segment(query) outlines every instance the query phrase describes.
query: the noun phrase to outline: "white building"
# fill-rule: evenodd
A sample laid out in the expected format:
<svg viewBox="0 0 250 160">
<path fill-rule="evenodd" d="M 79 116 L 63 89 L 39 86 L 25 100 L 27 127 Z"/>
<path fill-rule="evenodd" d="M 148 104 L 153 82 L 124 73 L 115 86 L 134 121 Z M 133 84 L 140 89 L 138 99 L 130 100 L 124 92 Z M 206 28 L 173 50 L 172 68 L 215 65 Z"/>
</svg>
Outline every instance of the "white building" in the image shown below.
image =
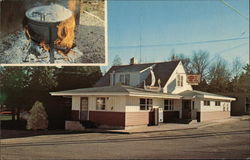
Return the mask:
<svg viewBox="0 0 250 160">
<path fill-rule="evenodd" d="M 56 92 L 51 92 L 51 96 L 63 96 L 72 98 L 72 120 L 79 121 L 84 121 L 88 120 L 101 126 L 104 126 L 124 128 L 132 126 L 145 125 L 155 125 L 161 122 L 169 122 L 181 120 L 185 120 L 190 121 L 194 120 L 201 121 L 207 121 L 226 118 L 230 117 L 230 105 L 234 98 L 193 90 L 191 85 L 187 83 L 187 75 L 181 62 L 182 61 L 174 61 L 155 63 L 135 64 L 133 58 L 129 65 L 114 66 L 99 80 L 94 88 L 80 89 Z"/>
</svg>

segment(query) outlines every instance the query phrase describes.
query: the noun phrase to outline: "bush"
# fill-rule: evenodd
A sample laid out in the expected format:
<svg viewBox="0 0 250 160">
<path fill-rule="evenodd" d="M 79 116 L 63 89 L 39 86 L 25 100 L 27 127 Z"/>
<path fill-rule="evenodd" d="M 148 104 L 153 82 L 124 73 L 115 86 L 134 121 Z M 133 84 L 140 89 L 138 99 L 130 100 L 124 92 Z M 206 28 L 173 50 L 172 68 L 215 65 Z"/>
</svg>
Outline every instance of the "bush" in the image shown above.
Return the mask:
<svg viewBox="0 0 250 160">
<path fill-rule="evenodd" d="M 30 115 L 27 121 L 27 129 L 37 130 L 40 129 L 47 129 L 48 127 L 48 116 L 45 109 L 43 105 L 44 104 L 38 101 L 36 101 L 33 106 L 31 110 L 30 111 Z"/>
</svg>

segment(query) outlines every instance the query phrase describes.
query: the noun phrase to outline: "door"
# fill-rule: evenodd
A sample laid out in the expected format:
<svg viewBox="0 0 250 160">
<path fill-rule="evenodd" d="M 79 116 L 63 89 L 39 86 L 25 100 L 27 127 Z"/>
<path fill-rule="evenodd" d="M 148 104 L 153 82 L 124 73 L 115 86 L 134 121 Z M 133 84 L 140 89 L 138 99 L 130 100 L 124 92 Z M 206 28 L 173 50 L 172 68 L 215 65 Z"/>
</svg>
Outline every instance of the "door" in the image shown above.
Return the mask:
<svg viewBox="0 0 250 160">
<path fill-rule="evenodd" d="M 191 100 L 183 100 L 182 103 L 182 119 L 191 119 Z"/>
<path fill-rule="evenodd" d="M 80 108 L 80 113 L 79 117 L 80 121 L 85 121 L 89 119 L 88 115 L 89 117 L 88 108 L 88 97 L 81 97 Z"/>
</svg>

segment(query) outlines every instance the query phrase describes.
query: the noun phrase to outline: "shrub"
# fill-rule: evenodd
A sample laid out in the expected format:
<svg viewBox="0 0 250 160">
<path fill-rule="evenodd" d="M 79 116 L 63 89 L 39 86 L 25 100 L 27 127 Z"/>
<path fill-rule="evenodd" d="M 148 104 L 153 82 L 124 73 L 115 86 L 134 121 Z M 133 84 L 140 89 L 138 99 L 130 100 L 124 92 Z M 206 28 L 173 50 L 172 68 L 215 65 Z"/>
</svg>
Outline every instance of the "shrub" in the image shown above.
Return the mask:
<svg viewBox="0 0 250 160">
<path fill-rule="evenodd" d="M 45 109 L 43 105 L 44 104 L 38 101 L 36 101 L 33 106 L 31 110 L 30 111 L 30 115 L 27 121 L 27 127 L 25 128 L 34 130 L 43 129 L 47 129 L 48 127 L 48 116 Z"/>
</svg>

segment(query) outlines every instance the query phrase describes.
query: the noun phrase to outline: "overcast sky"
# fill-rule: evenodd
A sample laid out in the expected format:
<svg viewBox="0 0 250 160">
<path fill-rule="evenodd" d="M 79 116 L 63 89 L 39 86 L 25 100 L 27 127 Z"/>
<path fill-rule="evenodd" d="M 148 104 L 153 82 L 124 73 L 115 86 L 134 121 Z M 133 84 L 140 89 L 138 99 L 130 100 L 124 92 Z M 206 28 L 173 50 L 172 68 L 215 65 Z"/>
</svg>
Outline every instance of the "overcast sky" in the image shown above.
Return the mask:
<svg viewBox="0 0 250 160">
<path fill-rule="evenodd" d="M 108 31 L 109 65 L 111 65 L 115 55 L 119 55 L 122 59 L 123 64 L 128 64 L 131 57 L 135 57 L 139 60 L 141 55 L 142 62 L 155 62 L 168 60 L 172 52 L 178 53 L 182 53 L 188 56 L 194 51 L 201 50 L 209 51 L 211 60 L 218 54 L 230 63 L 237 56 L 241 58 L 244 63 L 247 63 L 249 59 L 249 0 L 225 0 L 224 3 L 220 0 L 160 0 L 162 1 L 150 0 L 108 0 Z M 110 67 L 102 67 L 103 71 Z M 228 4 L 233 7 L 231 8 L 225 4 Z"/>
</svg>

